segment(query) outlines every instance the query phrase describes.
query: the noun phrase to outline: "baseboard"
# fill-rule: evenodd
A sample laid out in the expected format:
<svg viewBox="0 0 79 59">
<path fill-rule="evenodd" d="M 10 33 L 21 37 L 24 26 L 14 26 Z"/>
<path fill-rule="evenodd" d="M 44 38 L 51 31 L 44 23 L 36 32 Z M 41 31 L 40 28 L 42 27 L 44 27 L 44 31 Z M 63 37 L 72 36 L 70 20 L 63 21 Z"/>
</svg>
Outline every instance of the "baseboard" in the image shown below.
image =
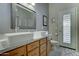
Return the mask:
<svg viewBox="0 0 79 59">
<path fill-rule="evenodd" d="M 60 45 L 59 46 L 61 47 L 70 49 L 75 50 L 76 50 L 76 49 L 64 46 Z"/>
</svg>

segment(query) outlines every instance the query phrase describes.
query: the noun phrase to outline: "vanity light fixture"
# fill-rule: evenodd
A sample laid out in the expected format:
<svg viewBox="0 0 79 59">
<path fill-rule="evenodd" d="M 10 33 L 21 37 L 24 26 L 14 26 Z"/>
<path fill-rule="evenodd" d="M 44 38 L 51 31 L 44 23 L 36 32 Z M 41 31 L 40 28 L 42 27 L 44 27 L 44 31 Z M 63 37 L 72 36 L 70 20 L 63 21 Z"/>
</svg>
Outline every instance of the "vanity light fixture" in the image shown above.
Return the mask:
<svg viewBox="0 0 79 59">
<path fill-rule="evenodd" d="M 35 3 L 28 3 L 29 5 L 34 6 L 35 6 Z"/>
<path fill-rule="evenodd" d="M 31 5 L 35 6 L 35 3 L 31 3 Z"/>
</svg>

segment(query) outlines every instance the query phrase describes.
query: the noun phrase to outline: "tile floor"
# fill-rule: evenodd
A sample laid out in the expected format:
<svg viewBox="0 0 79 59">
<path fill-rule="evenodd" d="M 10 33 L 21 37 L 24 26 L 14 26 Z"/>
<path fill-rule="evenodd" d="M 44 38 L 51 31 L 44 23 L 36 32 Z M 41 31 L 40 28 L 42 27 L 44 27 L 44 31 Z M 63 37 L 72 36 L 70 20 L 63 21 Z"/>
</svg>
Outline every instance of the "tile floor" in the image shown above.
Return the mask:
<svg viewBox="0 0 79 59">
<path fill-rule="evenodd" d="M 50 52 L 48 56 L 79 56 L 79 52 L 77 52 L 74 50 L 73 50 L 66 48 L 61 47 L 57 47 L 51 52 Z"/>
</svg>

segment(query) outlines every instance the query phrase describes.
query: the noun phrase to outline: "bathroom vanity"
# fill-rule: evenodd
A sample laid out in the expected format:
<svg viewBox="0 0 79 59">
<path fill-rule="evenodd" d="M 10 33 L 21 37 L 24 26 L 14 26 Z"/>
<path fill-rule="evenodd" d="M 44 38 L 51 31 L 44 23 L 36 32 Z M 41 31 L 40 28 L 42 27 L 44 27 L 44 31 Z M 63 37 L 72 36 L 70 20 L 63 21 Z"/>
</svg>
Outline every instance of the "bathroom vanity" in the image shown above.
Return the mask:
<svg viewBox="0 0 79 59">
<path fill-rule="evenodd" d="M 38 32 L 33 32 L 19 33 L 14 33 L 16 34 L 12 33 L 6 34 L 4 35 L 7 36 L 9 41 L 9 47 L 8 47 L 4 49 L 0 50 L 0 55 L 3 56 L 44 56 L 48 55 L 48 54 L 51 50 L 51 45 L 49 40 L 48 39 L 48 35 L 45 35 L 46 32 L 44 31 L 36 31 Z M 36 36 L 34 35 L 38 35 L 38 37 Z M 20 36 L 21 36 L 21 37 L 20 38 Z M 24 39 L 23 40 L 23 38 L 24 38 Z"/>
</svg>

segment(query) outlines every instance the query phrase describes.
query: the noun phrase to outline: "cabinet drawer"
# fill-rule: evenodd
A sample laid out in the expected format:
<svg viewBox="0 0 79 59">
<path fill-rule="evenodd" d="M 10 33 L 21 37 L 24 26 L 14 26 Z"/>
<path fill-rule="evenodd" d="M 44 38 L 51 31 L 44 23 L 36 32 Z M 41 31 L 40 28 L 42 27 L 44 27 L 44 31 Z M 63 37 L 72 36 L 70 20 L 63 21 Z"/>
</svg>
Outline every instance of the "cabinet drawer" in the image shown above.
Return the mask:
<svg viewBox="0 0 79 59">
<path fill-rule="evenodd" d="M 37 47 L 39 47 L 39 41 L 35 41 L 37 42 L 34 42 L 30 44 L 27 45 L 27 50 L 28 52 Z"/>
<path fill-rule="evenodd" d="M 14 50 L 9 51 L 2 54 L 4 56 L 25 56 L 26 54 L 26 46 L 22 46 L 22 47 L 14 49 Z"/>
<path fill-rule="evenodd" d="M 44 43 L 44 44 L 40 46 L 40 53 L 43 53 L 41 52 L 46 51 L 46 43 Z"/>
<path fill-rule="evenodd" d="M 37 48 L 32 51 L 28 53 L 28 56 L 39 56 L 39 48 Z"/>
<path fill-rule="evenodd" d="M 40 40 L 40 45 L 44 43 L 46 43 L 46 38 L 44 38 Z"/>
<path fill-rule="evenodd" d="M 42 52 L 40 56 L 46 56 L 46 52 L 45 50 L 43 53 Z"/>
<path fill-rule="evenodd" d="M 26 56 L 27 51 L 26 50 L 26 46 L 24 46 L 22 47 L 18 49 L 17 48 L 18 54 L 18 56 Z"/>
</svg>

